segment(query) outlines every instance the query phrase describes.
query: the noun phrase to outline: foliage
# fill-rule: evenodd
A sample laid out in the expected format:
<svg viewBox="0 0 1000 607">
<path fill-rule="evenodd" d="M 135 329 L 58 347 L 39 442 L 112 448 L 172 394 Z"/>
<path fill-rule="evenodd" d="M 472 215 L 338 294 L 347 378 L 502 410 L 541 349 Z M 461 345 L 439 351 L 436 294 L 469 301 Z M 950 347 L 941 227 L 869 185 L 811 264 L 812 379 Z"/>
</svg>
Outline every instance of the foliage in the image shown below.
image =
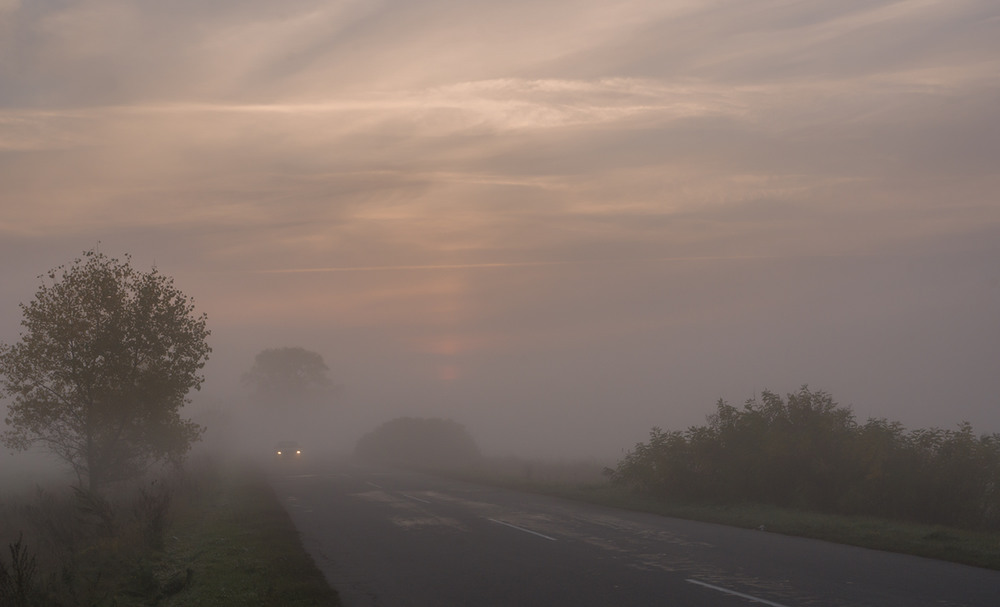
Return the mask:
<svg viewBox="0 0 1000 607">
<path fill-rule="evenodd" d="M 26 607 L 32 603 L 35 593 L 35 577 L 37 570 L 37 558 L 29 554 L 27 549 L 23 542 L 23 537 L 19 536 L 17 541 L 9 545 L 10 557 L 10 567 L 0 558 L 0 607 Z"/>
<path fill-rule="evenodd" d="M 105 607 L 191 605 L 284 605 L 340 605 L 339 599 L 303 548 L 288 513 L 258 469 L 222 467 L 205 458 L 184 470 L 173 470 L 148 482 L 120 484 L 100 496 L 81 489 L 51 492 L 38 489 L 33 498 L 21 499 L 6 493 L 0 497 L 0 546 L 9 546 L 11 559 L 0 553 L 0 607 Z"/>
<path fill-rule="evenodd" d="M 13 397 L 6 419 L 9 428 L 1 437 L 6 446 L 23 450 L 39 442 L 71 465 L 79 480 L 93 490 L 112 482 L 135 477 L 155 462 L 178 461 L 200 435 L 201 428 L 178 414 L 190 390 L 199 389 L 204 377 L 199 374 L 210 352 L 205 315 L 195 316 L 192 302 L 173 285 L 173 280 L 155 271 L 141 272 L 133 268 L 127 255 L 124 262 L 89 250 L 70 265 L 52 269 L 30 303 L 21 305 L 24 331 L 18 344 L 0 346 L 0 390 Z"/>
<path fill-rule="evenodd" d="M 463 425 L 449 419 L 403 417 L 386 422 L 360 439 L 354 453 L 361 458 L 380 462 L 421 467 L 448 468 L 467 465 L 478 460 L 481 456 L 478 446 Z"/>
<path fill-rule="evenodd" d="M 16 543 L 10 543 L 11 559 L 10 573 L 4 574 L 6 566 L 0 557 L 0 607 L 8 605 L 28 605 L 57 607 L 73 605 L 148 605 L 169 593 L 166 583 L 169 575 L 153 570 L 166 538 L 167 513 L 165 508 L 175 491 L 174 483 L 155 482 L 138 488 L 138 495 L 134 497 L 120 485 L 112 497 L 95 494 L 77 487 L 71 492 L 52 493 L 38 489 L 35 500 L 20 504 L 4 504 L 8 513 L 0 523 L 0 532 L 12 527 L 24 530 Z M 28 557 L 27 543 L 22 537 L 29 539 L 32 552 Z"/>
<path fill-rule="evenodd" d="M 668 433 L 654 427 L 647 442 L 639 444 L 619 462 L 612 474 L 612 481 L 658 498 L 756 502 L 850 514 L 865 514 L 931 523 L 1000 529 L 1000 434 L 976 436 L 968 423 L 955 430 L 923 429 L 908 432 L 898 423 L 876 418 L 858 425 L 851 410 L 836 404 L 830 395 L 803 388 L 785 397 L 769 391 L 747 401 L 741 410 L 720 400 L 706 425 Z"/>
<path fill-rule="evenodd" d="M 320 354 L 298 347 L 267 348 L 256 355 L 253 366 L 243 377 L 243 382 L 254 390 L 259 397 L 270 400 L 281 399 L 303 400 L 317 392 L 321 392 L 331 387 L 331 382 L 328 376 L 328 368 Z"/>
</svg>

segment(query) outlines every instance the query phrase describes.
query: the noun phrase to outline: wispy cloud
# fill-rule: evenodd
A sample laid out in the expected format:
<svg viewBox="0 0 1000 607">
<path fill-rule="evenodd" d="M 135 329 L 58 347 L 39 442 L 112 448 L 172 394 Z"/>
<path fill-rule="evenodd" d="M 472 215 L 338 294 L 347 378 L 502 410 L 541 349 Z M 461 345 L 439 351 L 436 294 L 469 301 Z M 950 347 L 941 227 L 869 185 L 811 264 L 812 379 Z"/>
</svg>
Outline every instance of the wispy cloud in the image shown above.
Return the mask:
<svg viewBox="0 0 1000 607">
<path fill-rule="evenodd" d="M 452 270 L 471 270 L 546 267 L 553 266 L 611 264 L 619 265 L 642 264 L 653 262 L 686 262 L 759 260 L 771 258 L 776 256 L 745 256 L 697 256 L 626 259 L 590 259 L 512 262 L 471 263 L 459 264 L 435 264 L 415 265 L 330 267 L 268 269 L 255 271 L 264 274 L 318 274 L 348 272 L 376 272 Z"/>
<path fill-rule="evenodd" d="M 365 331 L 381 339 L 377 359 L 510 351 L 543 353 L 531 361 L 550 372 L 564 358 L 566 376 L 596 377 L 583 354 L 650 372 L 620 383 L 621 392 L 659 412 L 658 382 L 670 364 L 711 385 L 706 368 L 719 364 L 719 376 L 837 367 L 871 389 L 877 383 L 858 351 L 894 353 L 901 361 L 893 381 L 933 377 L 939 389 L 963 373 L 951 360 L 993 360 L 971 326 L 995 326 L 996 310 L 963 300 L 996 264 L 1000 142 L 1000 11 L 995 0 L 721 0 L 716 2 L 647 0 L 342 0 L 176 2 L 93 0 L 69 3 L 0 1 L 0 252 L 5 276 L 35 275 L 46 268 L 24 269 L 24 250 L 45 261 L 101 242 L 156 259 L 199 294 L 221 325 L 239 333 L 334 341 L 337 331 Z M 916 361 L 900 343 L 932 326 L 969 340 L 969 353 Z M 1000 390 L 984 373 L 973 382 L 984 395 Z"/>
</svg>

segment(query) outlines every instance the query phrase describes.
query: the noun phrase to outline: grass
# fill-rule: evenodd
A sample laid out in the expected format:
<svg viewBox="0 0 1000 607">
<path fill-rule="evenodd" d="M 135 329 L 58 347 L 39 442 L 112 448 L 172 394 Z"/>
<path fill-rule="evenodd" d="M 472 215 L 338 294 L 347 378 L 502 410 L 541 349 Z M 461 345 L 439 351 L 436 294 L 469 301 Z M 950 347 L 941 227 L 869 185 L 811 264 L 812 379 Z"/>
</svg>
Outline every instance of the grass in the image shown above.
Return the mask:
<svg viewBox="0 0 1000 607">
<path fill-rule="evenodd" d="M 66 488 L 53 492 L 38 490 L 34 498 L 7 496 L 0 505 L 0 605 L 51 607 L 88 604 L 93 607 L 198 606 L 331 606 L 340 606 L 339 598 L 302 547 L 298 533 L 261 472 L 249 467 L 218 467 L 203 459 L 183 473 L 172 473 L 133 487 L 125 487 L 115 495 L 98 495 Z"/>
<path fill-rule="evenodd" d="M 326 606 L 339 607 L 339 599 L 303 548 L 296 528 L 260 471 L 245 466 L 220 469 L 206 465 L 174 482 L 162 543 L 139 554 L 133 546 L 148 545 L 149 541 L 118 535 L 75 551 L 71 561 L 82 567 L 78 580 L 87 581 L 86 555 L 95 553 L 122 572 L 114 590 L 109 590 L 112 580 L 105 579 L 102 586 L 89 592 L 88 605 L 220 606 Z M 1000 570 L 1000 534 L 863 517 L 841 516 L 754 504 L 707 504 L 657 501 L 616 488 L 601 476 L 601 467 L 576 464 L 559 465 L 508 461 L 491 463 L 475 470 L 447 471 L 449 477 L 636 511 L 747 528 L 763 527 L 768 531 L 944 560 Z M 78 537 L 64 529 L 72 518 L 68 512 L 79 505 L 51 499 L 39 501 L 34 510 L 48 527 L 47 537 Z M 50 591 L 44 605 L 72 605 Z M 0 510 L 0 522 L 11 523 L 10 508 Z M 53 558 L 42 552 L 39 566 Z M 40 583 L 45 577 L 40 570 L 35 577 Z"/>
<path fill-rule="evenodd" d="M 185 581 L 182 589 L 158 604 L 168 606 L 276 606 L 295 607 L 340 606 L 336 591 L 331 589 L 309 556 L 303 549 L 298 534 L 286 512 L 261 474 L 250 467 L 225 471 L 218 481 L 176 509 L 160 566 L 161 577 Z"/>
<path fill-rule="evenodd" d="M 799 510 L 754 503 L 718 504 L 661 501 L 635 494 L 601 479 L 599 468 L 595 467 L 587 479 L 578 467 L 573 468 L 566 480 L 560 479 L 558 469 L 546 468 L 547 474 L 516 472 L 517 468 L 505 463 L 501 465 L 486 465 L 476 470 L 448 471 L 447 475 L 453 478 L 613 507 L 673 517 L 754 529 L 762 528 L 772 532 L 948 561 L 986 568 L 1000 570 L 1000 533 L 896 521 L 862 516 L 849 516 Z M 535 470 L 530 464 L 521 465 L 522 470 Z"/>
</svg>

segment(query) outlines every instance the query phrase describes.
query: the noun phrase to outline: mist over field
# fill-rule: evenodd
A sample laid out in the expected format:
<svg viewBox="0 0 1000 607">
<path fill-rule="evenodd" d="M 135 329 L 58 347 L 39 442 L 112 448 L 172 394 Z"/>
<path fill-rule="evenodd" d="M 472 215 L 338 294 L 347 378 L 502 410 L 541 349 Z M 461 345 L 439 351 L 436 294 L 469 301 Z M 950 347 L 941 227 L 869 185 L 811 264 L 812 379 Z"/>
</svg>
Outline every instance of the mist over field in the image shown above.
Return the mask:
<svg viewBox="0 0 1000 607">
<path fill-rule="evenodd" d="M 44 273 L 92 248 L 168 275 L 207 317 L 212 349 L 204 386 L 184 412 L 207 427 L 206 442 L 267 454 L 277 440 L 295 439 L 311 452 L 350 452 L 360 436 L 398 416 L 448 417 L 466 426 L 485 454 L 614 461 L 657 426 L 678 429 L 703 422 L 719 397 L 737 405 L 763 391 L 825 390 L 859 417 L 888 417 L 911 427 L 971 424 L 978 432 L 1000 432 L 1000 74 L 1000 8 L 995 1 L 626 1 L 458 2 L 453 0 L 186 2 L 87 0 L 75 3 L 0 1 L 0 343 L 17 341 L 22 304 L 31 300 Z M 281 393 L 262 403 L 241 380 L 261 350 L 297 346 L 322 355 L 334 385 L 323 401 L 305 407 Z M 6 473 L 32 457 L 3 454 Z"/>
</svg>

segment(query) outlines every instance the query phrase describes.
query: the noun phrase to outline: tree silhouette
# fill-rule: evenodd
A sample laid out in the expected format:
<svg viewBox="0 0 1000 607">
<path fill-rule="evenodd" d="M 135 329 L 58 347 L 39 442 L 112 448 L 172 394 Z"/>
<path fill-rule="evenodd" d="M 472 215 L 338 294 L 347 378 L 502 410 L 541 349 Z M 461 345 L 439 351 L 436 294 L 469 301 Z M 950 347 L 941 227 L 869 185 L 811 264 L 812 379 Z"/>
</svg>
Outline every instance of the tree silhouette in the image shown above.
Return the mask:
<svg viewBox="0 0 1000 607">
<path fill-rule="evenodd" d="M 132 267 L 129 255 L 122 262 L 91 250 L 68 266 L 53 268 L 29 304 L 21 304 L 24 331 L 18 344 L 0 346 L 0 389 L 14 399 L 8 409 L 3 444 L 21 451 L 39 442 L 71 465 L 79 481 L 94 490 L 107 483 L 136 476 L 154 462 L 180 459 L 203 430 L 179 415 L 190 390 L 199 389 L 204 378 L 199 374 L 210 353 L 205 315 L 196 316 L 188 298 L 174 287 L 172 279 L 156 271 L 140 272 Z"/>
<path fill-rule="evenodd" d="M 398 465 L 439 468 L 447 468 L 465 466 L 480 459 L 480 451 L 474 440 L 463 425 L 449 419 L 401 417 L 384 423 L 360 439 L 354 453 L 362 459 Z"/>
<path fill-rule="evenodd" d="M 312 400 L 332 389 L 333 385 L 328 376 L 329 369 L 320 354 L 300 347 L 268 348 L 257 354 L 252 367 L 242 378 L 244 384 L 250 387 L 261 401 L 296 401 L 303 402 Z"/>
</svg>

